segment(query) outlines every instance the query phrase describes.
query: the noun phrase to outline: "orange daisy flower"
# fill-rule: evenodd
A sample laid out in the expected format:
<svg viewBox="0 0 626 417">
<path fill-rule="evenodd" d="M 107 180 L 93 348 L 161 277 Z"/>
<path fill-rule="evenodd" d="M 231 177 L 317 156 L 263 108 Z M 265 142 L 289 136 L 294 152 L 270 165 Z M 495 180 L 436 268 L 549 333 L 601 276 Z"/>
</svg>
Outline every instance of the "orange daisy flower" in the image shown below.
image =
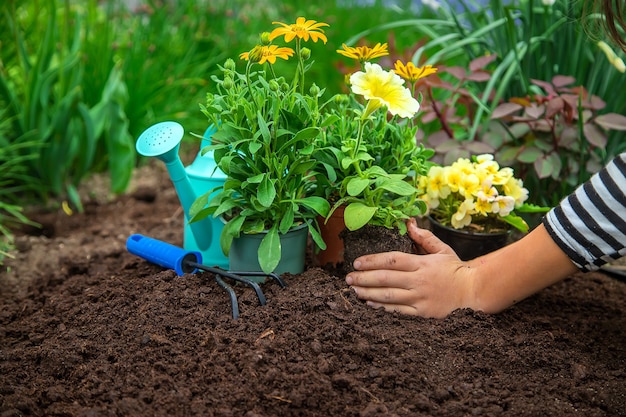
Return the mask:
<svg viewBox="0 0 626 417">
<path fill-rule="evenodd" d="M 389 53 L 387 49 L 389 45 L 386 43 L 382 44 L 378 43 L 372 48 L 366 46 L 354 47 L 349 47 L 345 43 L 341 45 L 343 49 L 337 50 L 338 53 L 349 58 L 357 60 L 361 62 L 388 55 Z"/>
<path fill-rule="evenodd" d="M 394 72 L 409 82 L 413 83 L 414 82 L 429 75 L 437 72 L 437 68 L 430 65 L 426 65 L 423 67 L 416 67 L 412 62 L 408 62 L 405 66 L 400 60 L 397 60 L 395 64 L 393 72 Z"/>
<path fill-rule="evenodd" d="M 310 38 L 313 42 L 317 42 L 318 39 L 326 43 L 328 38 L 324 34 L 324 30 L 320 27 L 329 26 L 327 23 L 319 22 L 312 20 L 307 20 L 303 17 L 297 17 L 295 24 L 287 24 L 280 22 L 273 22 L 271 23 L 281 25 L 281 27 L 276 28 L 269 34 L 269 39 L 272 40 L 280 36 L 284 36 L 285 42 L 289 42 L 297 37 L 306 41 Z"/>
<path fill-rule="evenodd" d="M 269 45 L 267 46 L 257 46 L 248 52 L 244 52 L 240 54 L 240 59 L 245 60 L 250 60 L 262 64 L 268 62 L 273 65 L 278 57 L 286 60 L 294 54 L 294 50 L 287 47 L 279 47 L 275 45 Z"/>
</svg>

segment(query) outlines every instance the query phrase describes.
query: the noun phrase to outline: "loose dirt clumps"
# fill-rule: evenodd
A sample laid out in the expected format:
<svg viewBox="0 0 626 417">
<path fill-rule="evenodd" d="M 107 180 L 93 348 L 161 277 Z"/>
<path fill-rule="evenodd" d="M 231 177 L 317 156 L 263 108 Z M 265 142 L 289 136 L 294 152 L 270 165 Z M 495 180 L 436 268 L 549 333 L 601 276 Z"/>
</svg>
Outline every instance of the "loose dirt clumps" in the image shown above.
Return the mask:
<svg viewBox="0 0 626 417">
<path fill-rule="evenodd" d="M 209 273 L 179 276 L 127 253 L 124 242 L 130 234 L 139 233 L 180 245 L 182 241 L 182 214 L 171 183 L 157 165 L 144 173 L 129 194 L 112 200 L 87 202 L 85 213 L 68 216 L 61 211 L 37 215 L 46 232 L 29 230 L 18 238 L 19 251 L 0 274 L 0 416 L 342 416 L 626 416 L 626 310 L 626 284 L 602 273 L 577 274 L 496 316 L 460 309 L 444 320 L 409 317 L 371 309 L 358 300 L 338 273 L 314 267 L 297 276 L 285 275 L 286 289 L 270 282 L 262 285 L 268 304 L 262 307 L 250 287 L 237 286 L 241 318 L 232 320 L 229 298 Z"/>
</svg>

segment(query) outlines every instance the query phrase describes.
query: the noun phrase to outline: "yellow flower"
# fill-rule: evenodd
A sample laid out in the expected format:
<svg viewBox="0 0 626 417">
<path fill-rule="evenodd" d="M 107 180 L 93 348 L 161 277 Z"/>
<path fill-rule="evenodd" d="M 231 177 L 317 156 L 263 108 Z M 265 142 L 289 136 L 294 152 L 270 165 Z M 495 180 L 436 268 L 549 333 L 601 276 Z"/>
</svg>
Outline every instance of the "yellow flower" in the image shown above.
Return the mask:
<svg viewBox="0 0 626 417">
<path fill-rule="evenodd" d="M 250 60 L 263 65 L 266 61 L 273 65 L 278 57 L 286 60 L 295 53 L 292 48 L 285 47 L 279 47 L 275 45 L 271 45 L 267 46 L 257 46 L 250 51 L 246 52 L 240 54 L 240 59 L 245 60 Z"/>
<path fill-rule="evenodd" d="M 354 47 L 350 47 L 345 44 L 342 44 L 342 49 L 337 50 L 338 53 L 342 55 L 362 62 L 370 60 L 376 58 L 388 55 L 388 44 L 386 43 L 382 44 L 378 43 L 372 48 L 366 46 Z"/>
<path fill-rule="evenodd" d="M 454 162 L 451 166 L 452 168 L 457 169 L 464 175 L 469 175 L 474 173 L 474 166 L 471 160 L 467 158 L 459 158 L 458 160 Z"/>
<path fill-rule="evenodd" d="M 451 224 L 455 229 L 460 229 L 472 223 L 472 219 L 471 215 L 474 211 L 475 207 L 473 200 L 464 200 L 459 206 L 456 213 L 453 214 L 451 218 Z"/>
<path fill-rule="evenodd" d="M 480 189 L 480 183 L 479 179 L 475 174 L 471 173 L 471 174 L 463 176 L 460 184 L 459 185 L 459 193 L 463 195 L 466 199 L 476 195 Z"/>
<path fill-rule="evenodd" d="M 445 169 L 438 166 L 434 166 L 430 168 L 427 178 L 427 185 L 426 187 L 428 191 L 427 193 L 429 197 L 433 200 L 446 198 L 450 193 L 450 188 L 446 184 L 446 180 Z"/>
<path fill-rule="evenodd" d="M 374 105 L 370 106 L 368 102 L 368 108 L 363 116 L 366 117 L 377 107 L 384 105 L 391 114 L 407 118 L 413 117 L 420 107 L 419 103 L 412 95 L 410 90 L 403 86 L 404 82 L 399 76 L 392 72 L 383 70 L 379 65 L 365 62 L 365 71 L 359 71 L 352 74 L 350 78 L 351 89 L 355 94 L 362 95 Z"/>
<path fill-rule="evenodd" d="M 397 60 L 393 71 L 400 76 L 406 80 L 412 83 L 420 79 L 437 72 L 437 68 L 431 65 L 427 65 L 423 67 L 416 67 L 412 62 L 408 62 L 405 66 L 400 60 Z"/>
<path fill-rule="evenodd" d="M 492 212 L 492 203 L 489 199 L 478 197 L 475 202 L 475 211 L 480 214 L 484 216 L 486 216 L 490 213 Z"/>
<path fill-rule="evenodd" d="M 307 20 L 303 17 L 297 17 L 295 24 L 287 24 L 280 22 L 271 22 L 274 24 L 281 25 L 281 27 L 275 28 L 269 35 L 270 41 L 280 36 L 284 36 L 285 42 L 290 42 L 296 37 L 305 41 L 311 40 L 315 43 L 319 39 L 326 43 L 328 38 L 324 34 L 324 30 L 320 27 L 329 26 L 327 23 L 319 22 L 319 23 L 314 20 Z"/>
<path fill-rule="evenodd" d="M 493 212 L 498 214 L 503 217 L 504 217 L 511 213 L 515 207 L 515 199 L 510 196 L 498 196 L 493 203 Z"/>
<path fill-rule="evenodd" d="M 446 177 L 445 181 L 452 192 L 458 192 L 463 176 L 463 172 L 455 166 L 451 166 L 446 168 Z"/>
<path fill-rule="evenodd" d="M 528 190 L 523 187 L 523 183 L 521 180 L 511 177 L 507 183 L 503 185 L 503 189 L 506 195 L 513 197 L 515 201 L 515 206 L 521 205 L 528 197 Z"/>
<path fill-rule="evenodd" d="M 494 175 L 492 180 L 494 185 L 502 185 L 506 184 L 509 180 L 509 179 L 513 177 L 514 172 L 512 168 L 508 167 L 503 167 Z"/>
</svg>

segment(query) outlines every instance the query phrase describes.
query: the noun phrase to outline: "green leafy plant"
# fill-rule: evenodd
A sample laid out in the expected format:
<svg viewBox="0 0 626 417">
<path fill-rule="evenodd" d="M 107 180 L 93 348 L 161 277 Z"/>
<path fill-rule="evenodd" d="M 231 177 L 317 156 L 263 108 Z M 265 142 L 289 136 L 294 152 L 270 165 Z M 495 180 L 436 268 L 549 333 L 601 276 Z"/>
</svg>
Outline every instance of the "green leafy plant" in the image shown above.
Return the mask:
<svg viewBox="0 0 626 417">
<path fill-rule="evenodd" d="M 320 173 L 316 178 L 319 193 L 334 204 L 329 216 L 339 207 L 345 205 L 344 222 L 349 230 L 357 230 L 367 224 L 389 228 L 397 228 L 401 234 L 406 233 L 405 221 L 424 212 L 426 206 L 417 198 L 419 178 L 427 172 L 429 165 L 428 161 L 434 152 L 416 143 L 415 135 L 418 128 L 409 120 L 402 120 L 402 116 L 410 116 L 414 113 L 398 112 L 397 103 L 370 104 L 380 98 L 366 93 L 367 99 L 359 98 L 359 93 L 348 96 L 338 94 L 333 101 L 337 106 L 328 112 L 323 124 L 325 130 L 316 143 L 315 159 L 319 162 L 316 170 Z M 375 82 L 376 74 L 396 80 L 398 84 L 393 87 L 402 92 L 400 77 L 367 63 L 364 72 L 354 72 L 353 77 L 363 76 L 371 82 Z M 363 46 L 365 55 L 371 55 L 372 49 Z M 387 112 L 390 108 L 395 114 L 388 118 Z M 411 97 L 410 91 L 406 89 L 407 97 Z M 351 78 L 358 83 L 358 78 Z"/>
<path fill-rule="evenodd" d="M 207 104 L 201 108 L 211 124 L 219 128 L 212 137 L 213 145 L 203 151 L 213 150 L 216 163 L 227 176 L 224 186 L 209 200 L 214 189 L 197 199 L 191 209 L 192 222 L 211 216 L 222 216 L 226 221 L 220 241 L 223 252 L 228 255 L 233 239 L 241 235 L 267 232 L 259 247 L 258 260 L 263 271 L 270 272 L 280 263 L 281 253 L 279 235 L 305 223 L 315 243 L 322 248 L 326 247 L 319 233 L 316 216 L 327 216 L 330 205 L 324 198 L 314 195 L 315 186 L 312 169 L 316 164 L 312 156 L 314 139 L 321 134 L 320 98 L 323 91 L 314 84 L 307 86 L 305 76 L 309 66 L 310 50 L 302 46 L 302 40 L 327 41 L 322 29 L 326 24 L 299 18 L 293 26 L 282 23 L 272 33 L 264 32 L 258 45 L 240 57 L 248 62 L 243 73 L 236 72 L 236 63 L 230 59 L 222 66 L 223 78 L 213 77 L 217 91 L 207 94 Z M 278 59 L 286 60 L 295 55 L 296 64 L 290 79 L 277 75 L 274 65 Z M 272 44 L 272 40 L 282 37 L 288 42 L 295 40 L 295 50 L 289 47 Z M 304 28 L 300 33 L 293 27 Z"/>
</svg>

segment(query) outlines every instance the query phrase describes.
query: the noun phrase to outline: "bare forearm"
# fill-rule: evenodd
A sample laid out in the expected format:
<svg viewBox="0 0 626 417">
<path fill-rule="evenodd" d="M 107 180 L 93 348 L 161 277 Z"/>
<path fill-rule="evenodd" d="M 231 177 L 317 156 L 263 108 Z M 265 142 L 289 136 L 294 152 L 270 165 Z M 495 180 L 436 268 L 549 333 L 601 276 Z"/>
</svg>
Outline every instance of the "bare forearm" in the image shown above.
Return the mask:
<svg viewBox="0 0 626 417">
<path fill-rule="evenodd" d="M 557 282 L 578 270 L 576 267 L 560 248 L 559 248 L 541 224 L 525 237 L 497 251 L 478 258 L 469 262 L 473 270 L 474 280 L 474 309 L 484 311 L 488 313 L 496 313 Z"/>
</svg>

